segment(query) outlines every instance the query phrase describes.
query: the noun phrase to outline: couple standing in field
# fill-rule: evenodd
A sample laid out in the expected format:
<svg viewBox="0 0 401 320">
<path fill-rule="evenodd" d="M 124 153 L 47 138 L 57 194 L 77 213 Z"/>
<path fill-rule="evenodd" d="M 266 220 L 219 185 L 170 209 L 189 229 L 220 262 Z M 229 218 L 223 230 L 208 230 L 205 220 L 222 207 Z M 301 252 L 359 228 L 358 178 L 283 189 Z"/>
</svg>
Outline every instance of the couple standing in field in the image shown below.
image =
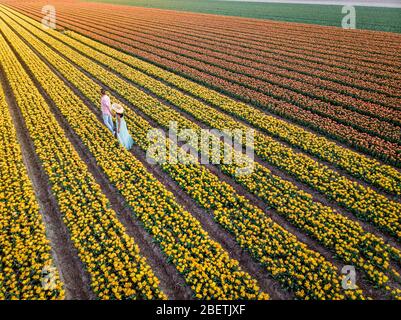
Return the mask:
<svg viewBox="0 0 401 320">
<path fill-rule="evenodd" d="M 104 123 L 107 127 L 117 138 L 121 145 L 123 145 L 127 150 L 131 149 L 133 144 L 133 140 L 128 131 L 126 123 L 124 117 L 124 110 L 122 106 L 118 104 L 114 103 L 112 105 L 109 97 L 104 89 L 101 89 L 101 107 L 103 119 Z M 116 123 L 114 127 L 114 125 L 112 112 L 115 112 L 116 119 Z"/>
</svg>

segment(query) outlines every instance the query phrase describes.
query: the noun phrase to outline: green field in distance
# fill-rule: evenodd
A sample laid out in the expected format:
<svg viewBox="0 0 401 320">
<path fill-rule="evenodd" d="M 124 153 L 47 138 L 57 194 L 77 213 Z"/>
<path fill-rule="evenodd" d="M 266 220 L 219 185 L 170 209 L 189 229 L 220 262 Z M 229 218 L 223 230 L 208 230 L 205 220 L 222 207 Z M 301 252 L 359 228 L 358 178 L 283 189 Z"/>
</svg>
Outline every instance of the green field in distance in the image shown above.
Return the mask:
<svg viewBox="0 0 401 320">
<path fill-rule="evenodd" d="M 341 12 L 342 6 L 332 5 L 302 4 L 269 3 L 257 2 L 226 1 L 212 0 L 92 0 L 88 0 L 94 2 L 101 2 L 155 8 L 204 13 L 254 18 L 306 23 L 333 26 L 341 26 L 341 22 L 343 15 Z M 356 27 L 359 29 L 366 29 L 396 32 L 401 33 L 401 8 L 390 8 L 362 7 L 360 6 L 356 8 Z"/>
</svg>

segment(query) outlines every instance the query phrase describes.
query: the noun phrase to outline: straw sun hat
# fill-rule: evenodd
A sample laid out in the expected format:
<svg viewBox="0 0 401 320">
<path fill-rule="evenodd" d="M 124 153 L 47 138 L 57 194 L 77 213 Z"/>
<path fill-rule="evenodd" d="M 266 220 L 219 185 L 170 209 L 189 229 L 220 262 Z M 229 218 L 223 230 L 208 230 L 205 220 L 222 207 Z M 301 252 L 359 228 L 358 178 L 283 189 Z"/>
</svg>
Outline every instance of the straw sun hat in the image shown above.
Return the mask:
<svg viewBox="0 0 401 320">
<path fill-rule="evenodd" d="M 115 112 L 119 114 L 123 114 L 124 113 L 124 109 L 121 105 L 114 103 L 113 105 L 112 103 L 111 109 L 115 111 Z"/>
</svg>

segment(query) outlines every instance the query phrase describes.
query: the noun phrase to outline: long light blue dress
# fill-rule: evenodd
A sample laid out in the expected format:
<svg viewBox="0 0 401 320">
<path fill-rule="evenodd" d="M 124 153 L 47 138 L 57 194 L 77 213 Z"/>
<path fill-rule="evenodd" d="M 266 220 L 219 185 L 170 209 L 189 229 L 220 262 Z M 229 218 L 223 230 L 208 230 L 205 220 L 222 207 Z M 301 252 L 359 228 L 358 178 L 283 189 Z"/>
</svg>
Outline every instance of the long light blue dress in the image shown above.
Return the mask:
<svg viewBox="0 0 401 320">
<path fill-rule="evenodd" d="M 121 145 L 122 145 L 128 150 L 132 148 L 134 142 L 128 131 L 126 123 L 124 117 L 121 117 L 120 124 L 120 131 L 118 134 L 118 125 L 119 127 L 118 119 L 116 119 L 116 123 L 117 137 Z"/>
</svg>

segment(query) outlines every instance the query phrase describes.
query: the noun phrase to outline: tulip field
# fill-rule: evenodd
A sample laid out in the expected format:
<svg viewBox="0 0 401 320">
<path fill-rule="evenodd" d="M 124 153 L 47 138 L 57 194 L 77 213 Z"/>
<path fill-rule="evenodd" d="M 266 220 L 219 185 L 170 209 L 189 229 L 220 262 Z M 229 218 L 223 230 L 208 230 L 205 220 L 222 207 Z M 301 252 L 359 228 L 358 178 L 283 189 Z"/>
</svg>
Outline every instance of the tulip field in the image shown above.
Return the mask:
<svg viewBox="0 0 401 320">
<path fill-rule="evenodd" d="M 229 300 L 308 299 L 401 299 L 401 35 L 389 32 L 343 29 L 332 27 L 83 2 L 72 0 L 53 1 L 57 12 L 57 29 L 42 28 L 42 10 L 47 1 L 0 0 L 0 300 L 25 299 L 213 299 Z M 184 142 L 187 128 L 200 135 L 203 129 L 254 131 L 253 157 L 225 145 L 225 141 L 216 138 L 212 141 L 238 155 L 254 169 L 247 174 L 237 175 L 241 164 L 224 162 L 204 164 L 175 140 L 167 139 L 167 151 L 176 150 L 181 161 L 148 163 L 146 154 L 152 142 L 148 138 L 149 131 L 166 132 L 173 121 L 177 126 L 177 135 Z M 135 143 L 131 151 L 123 148 L 101 120 L 100 88 L 107 90 L 112 102 L 123 105 L 125 121 Z M 345 280 L 344 267 L 356 269 L 355 284 Z M 190 146 L 200 154 L 212 157 L 217 155 L 193 142 Z"/>
</svg>

